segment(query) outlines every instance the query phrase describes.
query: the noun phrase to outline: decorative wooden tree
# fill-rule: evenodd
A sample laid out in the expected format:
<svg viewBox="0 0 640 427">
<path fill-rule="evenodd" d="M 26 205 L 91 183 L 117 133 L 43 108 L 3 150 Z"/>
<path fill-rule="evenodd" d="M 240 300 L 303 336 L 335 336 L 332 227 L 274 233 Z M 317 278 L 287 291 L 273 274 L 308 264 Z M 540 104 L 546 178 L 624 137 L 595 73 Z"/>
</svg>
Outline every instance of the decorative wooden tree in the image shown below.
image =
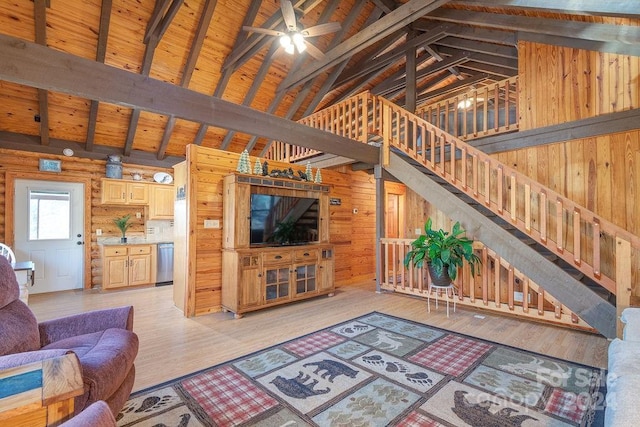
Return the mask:
<svg viewBox="0 0 640 427">
<path fill-rule="evenodd" d="M 245 149 L 241 154 L 236 171 L 240 173 L 247 174 L 251 173 L 250 163 L 248 151 Z"/>
<path fill-rule="evenodd" d="M 316 172 L 315 178 L 314 181 L 316 183 L 320 183 L 322 182 L 322 178 L 320 168 L 318 168 Z"/>
<path fill-rule="evenodd" d="M 310 182 L 313 180 L 313 174 L 310 162 L 307 162 L 306 166 L 306 170 L 305 172 L 307 181 Z"/>
<path fill-rule="evenodd" d="M 262 175 L 263 171 L 262 165 L 258 158 L 256 158 L 256 159 L 253 170 L 253 174 L 258 175 Z"/>
</svg>

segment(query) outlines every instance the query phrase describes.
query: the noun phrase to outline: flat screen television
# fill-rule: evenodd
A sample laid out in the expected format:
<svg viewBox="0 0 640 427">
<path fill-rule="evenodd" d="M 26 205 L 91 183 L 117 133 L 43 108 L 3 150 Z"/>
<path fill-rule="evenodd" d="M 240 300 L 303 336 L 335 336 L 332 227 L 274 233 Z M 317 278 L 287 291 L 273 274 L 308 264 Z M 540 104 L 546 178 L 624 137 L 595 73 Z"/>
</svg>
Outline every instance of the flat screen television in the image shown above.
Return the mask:
<svg viewBox="0 0 640 427">
<path fill-rule="evenodd" d="M 250 246 L 259 246 L 301 245 L 319 241 L 319 200 L 315 198 L 257 194 L 251 194 L 250 203 Z"/>
</svg>

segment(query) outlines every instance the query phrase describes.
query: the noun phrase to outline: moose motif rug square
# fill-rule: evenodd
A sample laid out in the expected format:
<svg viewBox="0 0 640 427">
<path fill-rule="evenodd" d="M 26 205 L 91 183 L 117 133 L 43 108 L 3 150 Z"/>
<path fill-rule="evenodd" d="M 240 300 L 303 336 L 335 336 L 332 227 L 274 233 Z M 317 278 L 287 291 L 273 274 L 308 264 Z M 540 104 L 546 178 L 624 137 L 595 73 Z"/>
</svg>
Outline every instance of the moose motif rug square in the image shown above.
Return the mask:
<svg viewBox="0 0 640 427">
<path fill-rule="evenodd" d="M 520 350 L 380 313 L 374 312 L 369 314 L 135 394 L 117 417 L 119 426 L 352 426 L 586 426 L 599 424 L 596 414 L 605 405 L 604 386 L 606 371 Z"/>
</svg>

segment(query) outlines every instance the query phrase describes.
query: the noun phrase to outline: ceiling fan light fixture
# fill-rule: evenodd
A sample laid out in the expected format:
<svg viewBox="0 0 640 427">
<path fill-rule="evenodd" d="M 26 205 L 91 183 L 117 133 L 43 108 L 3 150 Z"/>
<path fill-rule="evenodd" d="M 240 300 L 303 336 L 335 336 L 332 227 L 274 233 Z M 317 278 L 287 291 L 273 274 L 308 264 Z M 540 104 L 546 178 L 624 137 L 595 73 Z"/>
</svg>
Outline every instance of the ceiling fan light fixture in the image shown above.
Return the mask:
<svg viewBox="0 0 640 427">
<path fill-rule="evenodd" d="M 306 49 L 306 45 L 304 39 L 304 38 L 300 33 L 296 32 L 295 32 L 292 37 L 293 45 L 294 43 L 299 53 L 303 53 Z"/>
<path fill-rule="evenodd" d="M 280 40 L 280 44 L 285 50 L 290 46 L 292 46 L 292 42 L 291 38 L 288 34 L 284 34 L 280 37 L 279 42 Z"/>
</svg>

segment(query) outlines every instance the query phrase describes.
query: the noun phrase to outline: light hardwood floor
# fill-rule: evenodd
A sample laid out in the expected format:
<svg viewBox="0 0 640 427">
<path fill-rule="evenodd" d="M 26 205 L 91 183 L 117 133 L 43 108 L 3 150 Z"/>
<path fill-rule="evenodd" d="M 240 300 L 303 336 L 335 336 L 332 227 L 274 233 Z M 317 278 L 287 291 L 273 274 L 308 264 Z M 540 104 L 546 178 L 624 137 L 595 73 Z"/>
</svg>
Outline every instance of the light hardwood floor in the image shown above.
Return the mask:
<svg viewBox="0 0 640 427">
<path fill-rule="evenodd" d="M 334 297 L 322 297 L 247 314 L 241 319 L 234 319 L 232 313 L 216 313 L 188 319 L 172 304 L 172 286 L 106 292 L 88 291 L 73 291 L 29 296 L 29 305 L 40 321 L 89 310 L 130 304 L 135 307 L 134 330 L 140 337 L 140 348 L 136 363 L 137 371 L 134 392 L 314 331 L 372 311 L 377 311 L 512 346 L 597 367 L 606 367 L 608 341 L 601 336 L 549 325 L 457 307 L 447 319 L 444 303 L 436 310 L 432 302 L 431 313 L 427 312 L 426 300 L 388 293 L 376 294 L 374 282 L 367 283 L 339 288 Z"/>
</svg>

